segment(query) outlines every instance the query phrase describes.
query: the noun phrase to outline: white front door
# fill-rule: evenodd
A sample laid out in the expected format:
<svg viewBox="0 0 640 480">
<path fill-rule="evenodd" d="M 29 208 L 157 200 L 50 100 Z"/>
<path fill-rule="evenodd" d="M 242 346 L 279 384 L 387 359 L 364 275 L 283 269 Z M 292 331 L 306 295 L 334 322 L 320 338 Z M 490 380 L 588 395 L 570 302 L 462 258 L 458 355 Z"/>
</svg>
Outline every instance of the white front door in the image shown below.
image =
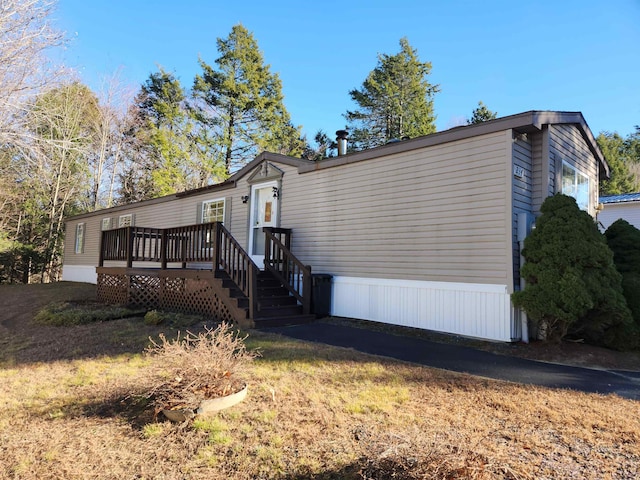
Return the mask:
<svg viewBox="0 0 640 480">
<path fill-rule="evenodd" d="M 251 186 L 251 207 L 250 224 L 249 247 L 249 254 L 254 262 L 262 269 L 264 264 L 265 236 L 262 227 L 277 227 L 278 203 L 278 199 L 279 195 L 277 182 L 268 182 Z"/>
</svg>

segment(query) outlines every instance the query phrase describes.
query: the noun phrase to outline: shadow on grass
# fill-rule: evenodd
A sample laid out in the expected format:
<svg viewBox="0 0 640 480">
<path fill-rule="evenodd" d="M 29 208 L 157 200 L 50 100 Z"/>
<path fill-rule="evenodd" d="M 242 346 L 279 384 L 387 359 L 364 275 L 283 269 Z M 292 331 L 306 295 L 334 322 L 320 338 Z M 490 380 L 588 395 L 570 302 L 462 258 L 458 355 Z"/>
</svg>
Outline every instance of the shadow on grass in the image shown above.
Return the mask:
<svg viewBox="0 0 640 480">
<path fill-rule="evenodd" d="M 123 420 L 136 430 L 141 430 L 147 425 L 156 422 L 151 399 L 141 394 L 116 394 L 109 398 L 99 400 L 83 405 L 80 415 L 84 417 L 95 417 L 103 419 L 112 419 L 117 418 Z M 160 421 L 165 420 L 161 416 Z"/>
<path fill-rule="evenodd" d="M 337 469 L 318 473 L 298 474 L 289 474 L 278 478 L 278 480 L 364 480 L 371 477 L 367 477 L 363 475 L 364 460 L 360 463 L 353 463 Z M 400 479 L 403 477 L 388 477 L 374 477 L 377 478 L 396 478 Z"/>
<path fill-rule="evenodd" d="M 141 317 L 126 318 L 73 326 L 46 326 L 30 323 L 18 331 L 13 331 L 0 341 L 0 368 L 27 366 L 33 364 L 57 362 L 141 354 L 150 344 L 150 339 L 158 340 L 161 333 L 170 339 L 175 338 L 178 332 L 190 331 L 195 332 L 201 331 L 204 325 L 216 325 L 213 321 L 197 323 L 193 325 L 177 324 L 147 325 Z"/>
</svg>

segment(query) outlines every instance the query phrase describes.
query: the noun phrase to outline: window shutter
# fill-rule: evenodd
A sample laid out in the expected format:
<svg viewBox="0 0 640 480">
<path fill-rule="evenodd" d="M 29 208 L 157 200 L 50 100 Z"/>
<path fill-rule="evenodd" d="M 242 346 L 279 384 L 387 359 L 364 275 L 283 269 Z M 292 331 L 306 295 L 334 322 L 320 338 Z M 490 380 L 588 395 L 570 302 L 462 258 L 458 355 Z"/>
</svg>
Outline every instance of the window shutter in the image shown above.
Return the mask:
<svg viewBox="0 0 640 480">
<path fill-rule="evenodd" d="M 225 197 L 224 202 L 224 224 L 227 229 L 230 229 L 231 215 L 232 201 L 232 197 Z"/>
<path fill-rule="evenodd" d="M 203 223 L 202 214 L 202 207 L 203 203 L 202 202 L 198 202 L 196 205 L 197 210 L 196 213 L 196 223 L 199 224 Z"/>
</svg>

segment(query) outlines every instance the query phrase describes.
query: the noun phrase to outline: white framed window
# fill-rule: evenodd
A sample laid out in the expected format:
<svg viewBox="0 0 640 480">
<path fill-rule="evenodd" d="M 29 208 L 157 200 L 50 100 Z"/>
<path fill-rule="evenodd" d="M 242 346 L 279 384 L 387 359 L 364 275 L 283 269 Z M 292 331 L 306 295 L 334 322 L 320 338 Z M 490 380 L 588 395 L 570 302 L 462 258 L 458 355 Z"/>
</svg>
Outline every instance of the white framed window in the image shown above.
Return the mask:
<svg viewBox="0 0 640 480">
<path fill-rule="evenodd" d="M 562 168 L 562 188 L 561 193 L 573 197 L 576 201 L 580 209 L 587 211 L 590 209 L 590 184 L 588 176 L 579 171 L 573 166 L 563 161 Z"/>
<path fill-rule="evenodd" d="M 225 199 L 213 199 L 215 200 L 205 201 L 202 204 L 202 213 L 201 217 L 203 223 L 216 222 L 224 222 L 225 208 Z"/>
<path fill-rule="evenodd" d="M 103 218 L 102 221 L 101 226 L 101 230 L 110 230 L 112 227 L 112 218 L 108 217 L 110 218 Z"/>
<path fill-rule="evenodd" d="M 75 248 L 75 254 L 79 254 L 83 253 L 84 249 L 85 229 L 85 223 L 80 223 L 76 225 Z"/>
<path fill-rule="evenodd" d="M 202 223 L 219 222 L 224 223 L 225 207 L 225 201 L 223 197 L 222 199 L 215 199 L 202 202 L 200 216 Z M 203 244 L 203 248 L 211 248 L 213 244 L 210 231 L 207 231 L 202 240 Z"/>
<path fill-rule="evenodd" d="M 123 215 L 119 216 L 118 221 L 118 227 L 120 228 L 125 227 L 132 226 L 133 222 L 133 218 L 132 214 L 125 214 L 127 215 Z"/>
</svg>

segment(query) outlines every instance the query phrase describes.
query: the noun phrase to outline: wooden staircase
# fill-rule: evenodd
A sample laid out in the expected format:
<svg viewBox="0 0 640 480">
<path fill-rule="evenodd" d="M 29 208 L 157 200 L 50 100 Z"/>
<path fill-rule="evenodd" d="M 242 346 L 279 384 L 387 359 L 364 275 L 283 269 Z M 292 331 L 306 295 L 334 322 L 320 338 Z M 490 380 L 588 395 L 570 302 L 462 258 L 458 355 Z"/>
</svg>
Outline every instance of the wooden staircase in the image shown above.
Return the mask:
<svg viewBox="0 0 640 480">
<path fill-rule="evenodd" d="M 302 306 L 295 297 L 291 295 L 287 288 L 269 271 L 259 271 L 257 279 L 257 309 L 252 323 L 250 319 L 249 299 L 225 272 L 219 272 L 217 276 L 222 280 L 222 286 L 230 303 L 225 302 L 236 318 L 241 326 L 250 326 L 255 328 L 292 325 L 308 323 L 316 319 L 314 314 L 305 314 Z"/>
</svg>

